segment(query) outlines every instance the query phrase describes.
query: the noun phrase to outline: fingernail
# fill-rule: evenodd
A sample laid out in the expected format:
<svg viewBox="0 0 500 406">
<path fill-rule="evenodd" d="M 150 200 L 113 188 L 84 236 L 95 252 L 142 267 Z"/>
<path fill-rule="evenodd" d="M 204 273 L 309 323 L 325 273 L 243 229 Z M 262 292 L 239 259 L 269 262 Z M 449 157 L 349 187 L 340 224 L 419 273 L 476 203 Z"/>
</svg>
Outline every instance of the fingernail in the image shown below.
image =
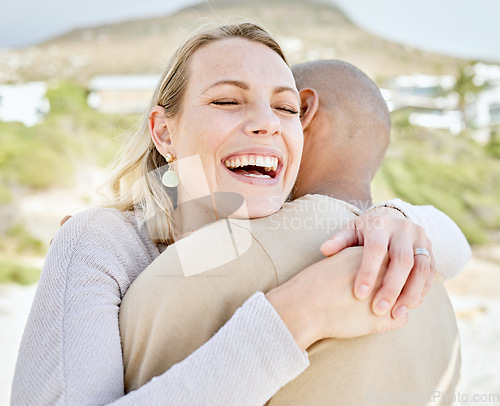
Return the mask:
<svg viewBox="0 0 500 406">
<path fill-rule="evenodd" d="M 376 307 L 376 312 L 380 315 L 384 315 L 382 314 L 386 313 L 389 308 L 389 302 L 383 300 L 379 302 L 378 302 L 375 307 Z"/>
<path fill-rule="evenodd" d="M 332 238 L 328 240 L 323 243 L 323 245 L 327 246 L 328 247 L 332 245 L 336 244 L 335 238 Z"/>
<path fill-rule="evenodd" d="M 408 308 L 405 306 L 403 305 L 399 307 L 394 311 L 394 318 L 397 320 L 401 318 L 408 312 Z"/>
<path fill-rule="evenodd" d="M 366 298 L 368 296 L 369 292 L 369 286 L 362 284 L 357 290 L 356 294 L 357 298 L 362 299 Z"/>
</svg>

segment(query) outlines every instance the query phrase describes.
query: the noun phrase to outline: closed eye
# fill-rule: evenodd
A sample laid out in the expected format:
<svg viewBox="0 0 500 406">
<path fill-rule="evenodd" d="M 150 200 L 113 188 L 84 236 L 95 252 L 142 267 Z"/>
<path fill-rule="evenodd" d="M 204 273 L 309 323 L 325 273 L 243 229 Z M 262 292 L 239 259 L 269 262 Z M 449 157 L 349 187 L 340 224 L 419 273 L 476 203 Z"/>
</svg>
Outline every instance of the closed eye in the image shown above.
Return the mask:
<svg viewBox="0 0 500 406">
<path fill-rule="evenodd" d="M 275 106 L 274 108 L 278 110 L 280 110 L 293 115 L 298 114 L 298 110 L 295 109 L 289 106 Z"/>
<path fill-rule="evenodd" d="M 223 105 L 221 106 L 228 105 L 236 105 L 240 104 L 235 100 L 229 99 L 225 99 L 221 100 L 218 100 L 212 101 L 212 104 L 217 105 Z"/>
</svg>

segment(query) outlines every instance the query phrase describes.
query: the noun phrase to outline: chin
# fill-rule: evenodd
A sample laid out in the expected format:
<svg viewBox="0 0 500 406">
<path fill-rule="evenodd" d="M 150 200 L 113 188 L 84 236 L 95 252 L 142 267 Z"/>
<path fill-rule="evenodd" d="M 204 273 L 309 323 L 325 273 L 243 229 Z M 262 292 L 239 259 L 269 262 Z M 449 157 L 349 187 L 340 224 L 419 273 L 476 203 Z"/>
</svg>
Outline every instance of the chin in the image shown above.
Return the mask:
<svg viewBox="0 0 500 406">
<path fill-rule="evenodd" d="M 246 204 L 248 212 L 248 218 L 256 218 L 265 217 L 271 215 L 275 213 L 281 208 L 283 204 L 285 199 L 280 196 L 272 196 L 268 198 L 254 198 L 256 197 L 246 199 Z"/>
</svg>

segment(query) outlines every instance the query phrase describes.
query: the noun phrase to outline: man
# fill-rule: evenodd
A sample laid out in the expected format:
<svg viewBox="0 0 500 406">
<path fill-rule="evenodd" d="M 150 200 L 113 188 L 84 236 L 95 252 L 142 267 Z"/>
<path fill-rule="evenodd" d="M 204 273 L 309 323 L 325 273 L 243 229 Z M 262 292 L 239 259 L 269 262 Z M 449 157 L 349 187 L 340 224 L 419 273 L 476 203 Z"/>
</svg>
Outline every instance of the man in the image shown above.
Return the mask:
<svg viewBox="0 0 500 406">
<path fill-rule="evenodd" d="M 120 319 L 125 369 L 126 390 L 135 389 L 180 361 L 209 339 L 231 316 L 238 307 L 255 291 L 267 291 L 282 284 L 305 268 L 321 259 L 320 246 L 330 235 L 343 229 L 340 236 L 322 245 L 324 254 L 333 254 L 352 242 L 358 225 L 356 216 L 371 205 L 370 183 L 383 158 L 389 140 L 390 122 L 387 109 L 376 86 L 361 72 L 351 65 L 337 61 L 319 61 L 294 67 L 294 72 L 302 99 L 305 146 L 300 174 L 293 194 L 295 198 L 304 197 L 286 205 L 276 215 L 251 221 L 223 220 L 212 224 L 168 247 L 132 284 L 122 303 Z M 408 325 L 402 329 L 352 340 L 320 340 L 308 349 L 311 365 L 306 371 L 279 391 L 270 401 L 271 405 L 361 404 L 385 401 L 390 396 L 405 397 L 401 403 L 413 403 L 416 396 L 424 397 L 440 390 L 451 391 L 457 383 L 459 360 L 457 334 L 453 313 L 441 280 L 437 280 L 423 306 L 414 312 Z M 437 217 L 446 234 L 434 233 L 431 237 L 437 259 L 437 270 L 442 274 L 459 271 L 467 259 L 467 242 L 454 224 L 445 216 L 428 208 L 416 208 L 394 200 L 390 204 L 405 212 L 409 218 L 419 220 L 426 230 Z M 373 310 L 379 314 L 388 312 L 400 294 L 391 291 L 400 283 L 397 276 L 388 277 L 390 268 L 396 268 L 402 255 L 390 251 L 391 260 L 384 284 L 375 297 Z M 371 268 L 373 260 L 381 259 L 379 251 L 373 250 L 362 262 L 355 289 L 358 298 L 368 297 L 375 284 L 376 276 Z M 420 293 L 429 278 L 425 277 L 400 296 L 397 305 L 405 311 L 420 302 Z M 453 257 L 448 251 L 451 236 L 466 253 L 463 258 Z M 429 259 L 419 255 L 415 260 L 415 267 L 430 269 Z M 370 230 L 363 230 L 366 242 L 370 237 Z M 206 270 L 196 266 L 211 263 Z M 393 307 L 393 317 L 401 317 Z M 385 309 L 377 306 L 386 301 Z M 394 216 L 403 216 L 396 209 Z"/>
<path fill-rule="evenodd" d="M 389 144 L 391 127 L 390 115 L 386 103 L 374 82 L 358 68 L 346 62 L 333 60 L 322 60 L 295 65 L 292 70 L 303 100 L 304 151 L 300 169 L 293 193 L 293 200 L 308 194 L 322 194 L 348 202 L 364 211 L 372 206 L 371 183 L 382 162 Z M 365 245 L 365 250 L 361 267 L 356 279 L 354 289 L 356 296 L 361 299 L 369 295 L 378 273 L 378 267 L 386 253 L 387 242 L 379 240 L 358 241 L 352 240 L 356 227 L 361 226 L 357 218 L 348 228 L 324 245 L 323 253 L 329 256 L 350 245 Z M 390 272 L 381 289 L 373 299 L 373 311 L 378 314 L 384 313 L 376 308 L 381 301 L 387 301 L 394 314 L 402 306 L 410 308 L 419 301 L 419 289 L 424 282 L 424 278 L 415 282 L 413 290 L 406 290 L 398 297 L 401 288 L 408 276 L 400 262 L 411 260 L 413 252 L 399 253 L 396 247 L 390 247 L 390 269 L 400 269 L 400 272 Z M 430 215 L 434 209 L 428 206 L 418 208 L 418 213 L 414 212 L 413 207 L 396 200 L 383 205 L 393 206 L 402 204 L 415 223 L 422 225 L 421 215 Z M 432 247 L 443 255 L 447 252 L 441 244 L 449 241 L 435 240 Z M 429 265 L 423 258 L 415 257 L 416 267 Z M 454 259 L 442 256 L 441 261 L 450 264 Z M 369 288 L 362 294 L 358 293 L 362 284 Z M 413 279 L 418 272 L 425 273 L 420 268 L 409 277 Z M 426 224 L 425 229 L 430 234 L 432 224 Z M 468 249 L 460 261 L 467 261 Z M 433 278 L 428 278 L 427 291 Z M 315 89 L 317 96 L 311 95 L 311 89 Z M 372 234 L 367 237 L 380 237 L 380 234 Z M 391 278 L 396 275 L 403 279 Z"/>
<path fill-rule="evenodd" d="M 312 193 L 325 194 L 350 203 L 364 211 L 372 206 L 371 182 L 381 164 L 389 144 L 391 125 L 390 116 L 385 101 L 375 83 L 361 71 L 352 65 L 345 62 L 333 60 L 322 60 L 295 65 L 292 69 L 297 87 L 302 93 L 305 102 L 302 106 L 303 114 L 311 108 L 314 114 L 308 115 L 306 123 L 303 120 L 304 138 L 303 160 L 293 192 L 293 199 Z M 308 89 L 315 89 L 317 96 L 311 95 Z"/>
</svg>

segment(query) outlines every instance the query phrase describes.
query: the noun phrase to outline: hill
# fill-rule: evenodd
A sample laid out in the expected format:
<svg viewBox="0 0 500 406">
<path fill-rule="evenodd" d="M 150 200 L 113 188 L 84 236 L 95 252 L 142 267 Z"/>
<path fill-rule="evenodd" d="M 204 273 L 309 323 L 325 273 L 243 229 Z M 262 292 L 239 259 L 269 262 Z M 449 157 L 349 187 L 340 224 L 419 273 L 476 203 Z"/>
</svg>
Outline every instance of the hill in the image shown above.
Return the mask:
<svg viewBox="0 0 500 406">
<path fill-rule="evenodd" d="M 319 58 L 337 58 L 353 63 L 374 78 L 379 78 L 417 72 L 432 74 L 455 74 L 465 61 L 458 59 L 422 51 L 393 43 L 370 34 L 357 27 L 335 6 L 311 0 L 258 0 L 254 1 L 232 0 L 215 0 L 191 7 L 171 15 L 77 30 L 51 40 L 37 46 L 0 53 L 0 82 L 28 80 L 45 80 L 57 77 L 75 77 L 83 81 L 96 74 L 158 73 L 181 41 L 202 24 L 213 23 L 240 22 L 244 20 L 251 20 L 262 24 L 270 30 L 282 45 L 291 63 L 296 63 Z"/>
</svg>

